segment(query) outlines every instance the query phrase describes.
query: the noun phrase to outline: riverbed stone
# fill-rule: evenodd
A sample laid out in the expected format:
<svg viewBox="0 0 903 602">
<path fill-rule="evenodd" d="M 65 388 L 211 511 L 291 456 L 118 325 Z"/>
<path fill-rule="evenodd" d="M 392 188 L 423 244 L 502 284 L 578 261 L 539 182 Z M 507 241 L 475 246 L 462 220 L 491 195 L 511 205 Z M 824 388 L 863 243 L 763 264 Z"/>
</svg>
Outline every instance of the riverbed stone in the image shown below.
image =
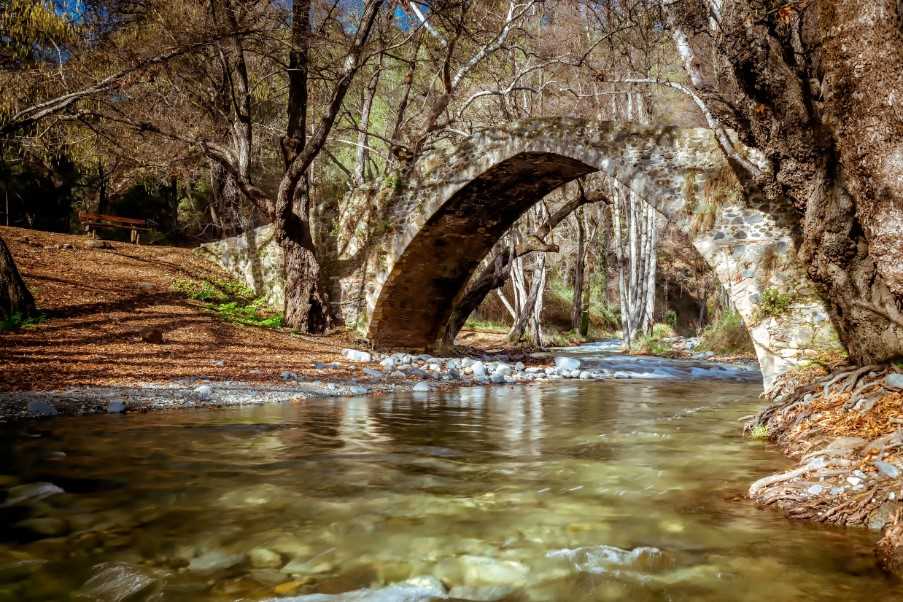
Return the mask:
<svg viewBox="0 0 903 602">
<path fill-rule="evenodd" d="M 444 560 L 437 565 L 434 571 L 434 575 L 443 581 L 457 585 L 477 586 L 482 585 L 506 585 L 523 583 L 529 572 L 529 568 L 521 563 L 510 560 L 501 560 L 486 556 L 463 555 L 458 557 Z"/>
<path fill-rule="evenodd" d="M 126 402 L 119 400 L 113 400 L 108 403 L 107 408 L 107 413 L 114 414 L 126 413 L 127 407 Z"/>
<path fill-rule="evenodd" d="M 224 551 L 216 549 L 207 552 L 191 560 L 188 567 L 189 571 L 197 573 L 212 573 L 228 569 L 241 564 L 244 560 L 244 554 L 231 554 Z"/>
<path fill-rule="evenodd" d="M 430 388 L 429 384 L 421 381 L 415 384 L 411 389 L 415 392 L 429 392 Z"/>
<path fill-rule="evenodd" d="M 476 378 L 482 378 L 486 376 L 486 368 L 483 362 L 477 361 L 470 365 L 471 374 Z"/>
<path fill-rule="evenodd" d="M 259 547 L 249 551 L 248 556 L 249 562 L 252 567 L 257 569 L 276 568 L 281 567 L 283 563 L 280 554 L 267 548 Z"/>
<path fill-rule="evenodd" d="M 65 520 L 53 517 L 40 517 L 27 519 L 20 521 L 15 525 L 18 529 L 27 531 L 35 535 L 42 537 L 58 537 L 64 535 L 69 532 L 69 525 Z"/>
<path fill-rule="evenodd" d="M 381 378 L 385 375 L 382 371 L 370 368 L 364 368 L 363 373 L 367 376 L 374 378 Z"/>
<path fill-rule="evenodd" d="M 8 506 L 19 504 L 28 501 L 37 501 L 53 495 L 64 493 L 63 489 L 49 482 L 35 482 L 12 487 L 7 490 L 7 498 L 4 504 Z"/>
</svg>

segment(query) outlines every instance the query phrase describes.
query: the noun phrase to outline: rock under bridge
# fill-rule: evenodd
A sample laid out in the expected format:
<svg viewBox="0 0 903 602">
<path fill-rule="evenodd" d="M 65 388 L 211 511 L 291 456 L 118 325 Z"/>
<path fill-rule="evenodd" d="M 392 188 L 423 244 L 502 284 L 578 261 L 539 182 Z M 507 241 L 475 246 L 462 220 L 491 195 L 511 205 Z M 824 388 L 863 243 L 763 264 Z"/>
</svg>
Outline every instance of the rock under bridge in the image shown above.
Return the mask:
<svg viewBox="0 0 903 602">
<path fill-rule="evenodd" d="M 806 277 L 804 267 L 797 262 L 793 236 L 783 208 L 742 196 L 712 131 L 702 128 L 649 127 L 632 124 L 559 118 L 528 120 L 481 130 L 454 147 L 432 152 L 417 162 L 406 180 L 367 198 L 393 196 L 392 211 L 377 237 L 359 214 L 346 217 L 352 235 L 338 264 L 366 248 L 366 258 L 355 270 L 334 276 L 332 307 L 379 349 L 432 350 L 438 343 L 455 302 L 483 258 L 520 215 L 549 192 L 567 182 L 594 172 L 603 172 L 634 191 L 685 232 L 714 271 L 750 330 L 767 389 L 778 375 L 823 352 L 843 350 L 827 311 Z M 281 253 L 268 226 L 242 235 L 203 247 L 205 253 L 245 279 L 274 305 L 282 305 Z M 793 301 L 780 315 L 769 315 L 760 308 L 763 298 L 778 292 Z M 748 157 L 757 162 L 755 151 L 744 149 Z"/>
</svg>

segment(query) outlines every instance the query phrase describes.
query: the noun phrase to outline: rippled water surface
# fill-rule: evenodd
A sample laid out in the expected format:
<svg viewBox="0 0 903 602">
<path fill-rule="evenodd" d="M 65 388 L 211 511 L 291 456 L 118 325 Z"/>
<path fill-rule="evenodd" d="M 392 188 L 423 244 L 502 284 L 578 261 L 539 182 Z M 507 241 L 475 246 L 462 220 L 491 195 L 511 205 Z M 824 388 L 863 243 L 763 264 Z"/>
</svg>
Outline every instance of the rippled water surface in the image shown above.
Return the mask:
<svg viewBox="0 0 903 602">
<path fill-rule="evenodd" d="M 440 393 L 313 401 L 281 406 L 83 418 L 31 423 L 3 433 L 0 455 L 0 486 L 13 493 L 0 509 L 0 600 L 255 600 L 290 594 L 305 600 L 335 600 L 304 595 L 367 590 L 341 599 L 418 600 L 433 594 L 473 600 L 896 600 L 894 586 L 875 569 L 871 548 L 875 535 L 788 522 L 775 513 L 755 509 L 741 498 L 752 479 L 789 465 L 773 448 L 741 438 L 739 418 L 756 410 L 759 385 L 711 380 L 636 382 L 567 382 L 525 387 L 472 388 Z M 53 483 L 66 492 L 42 497 L 26 484 Z M 384 588 L 417 576 L 408 586 Z"/>
</svg>

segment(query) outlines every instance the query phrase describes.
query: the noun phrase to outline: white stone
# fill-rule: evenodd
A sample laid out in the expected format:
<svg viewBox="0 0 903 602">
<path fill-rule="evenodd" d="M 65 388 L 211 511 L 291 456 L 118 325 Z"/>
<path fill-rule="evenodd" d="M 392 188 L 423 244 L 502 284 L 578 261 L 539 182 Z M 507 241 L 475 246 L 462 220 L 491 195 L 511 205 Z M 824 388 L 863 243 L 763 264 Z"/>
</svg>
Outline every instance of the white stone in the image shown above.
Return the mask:
<svg viewBox="0 0 903 602">
<path fill-rule="evenodd" d="M 884 379 L 884 383 L 886 387 L 897 389 L 903 389 L 903 373 L 896 373 L 896 372 L 887 375 Z"/>
<path fill-rule="evenodd" d="M 194 396 L 198 399 L 203 401 L 208 400 L 212 397 L 213 390 L 210 385 L 205 384 L 199 386 L 194 389 Z"/>
<path fill-rule="evenodd" d="M 486 375 L 486 370 L 485 366 L 482 362 L 478 361 L 470 365 L 470 370 L 474 377 L 479 378 L 484 378 Z"/>
<path fill-rule="evenodd" d="M 411 389 L 415 392 L 429 392 L 430 388 L 429 384 L 421 381 L 415 384 Z"/>
<path fill-rule="evenodd" d="M 109 402 L 107 406 L 107 413 L 115 414 L 120 413 L 126 412 L 127 407 L 125 402 L 120 400 L 115 400 Z"/>
<path fill-rule="evenodd" d="M 581 366 L 581 361 L 575 358 L 559 356 L 555 358 L 555 365 L 561 372 L 570 371 L 578 371 Z"/>
<path fill-rule="evenodd" d="M 282 558 L 278 553 L 266 548 L 253 548 L 248 555 L 249 561 L 252 567 L 257 568 L 278 568 L 282 566 Z"/>
<path fill-rule="evenodd" d="M 343 349 L 342 352 L 343 357 L 353 362 L 369 362 L 372 360 L 372 356 L 369 352 L 352 349 Z"/>
</svg>

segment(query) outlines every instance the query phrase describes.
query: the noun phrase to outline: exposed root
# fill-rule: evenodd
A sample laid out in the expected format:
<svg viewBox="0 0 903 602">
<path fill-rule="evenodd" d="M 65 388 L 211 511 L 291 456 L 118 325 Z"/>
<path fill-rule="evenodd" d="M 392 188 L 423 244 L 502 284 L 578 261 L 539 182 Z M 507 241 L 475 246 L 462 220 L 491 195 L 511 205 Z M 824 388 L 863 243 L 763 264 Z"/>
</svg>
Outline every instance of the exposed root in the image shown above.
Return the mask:
<svg viewBox="0 0 903 602">
<path fill-rule="evenodd" d="M 886 378 L 896 370 L 890 366 L 871 365 L 837 371 L 831 374 L 810 372 L 803 378 L 795 374 L 772 391 L 770 403 L 746 428 L 763 427 L 771 439 L 780 445 L 787 454 L 800 460 L 799 468 L 781 474 L 768 476 L 752 484 L 749 496 L 761 505 L 779 507 L 790 517 L 842 525 L 862 525 L 874 529 L 884 529 L 884 537 L 878 551 L 883 567 L 903 573 L 903 425 L 903 390 L 887 384 Z"/>
</svg>

